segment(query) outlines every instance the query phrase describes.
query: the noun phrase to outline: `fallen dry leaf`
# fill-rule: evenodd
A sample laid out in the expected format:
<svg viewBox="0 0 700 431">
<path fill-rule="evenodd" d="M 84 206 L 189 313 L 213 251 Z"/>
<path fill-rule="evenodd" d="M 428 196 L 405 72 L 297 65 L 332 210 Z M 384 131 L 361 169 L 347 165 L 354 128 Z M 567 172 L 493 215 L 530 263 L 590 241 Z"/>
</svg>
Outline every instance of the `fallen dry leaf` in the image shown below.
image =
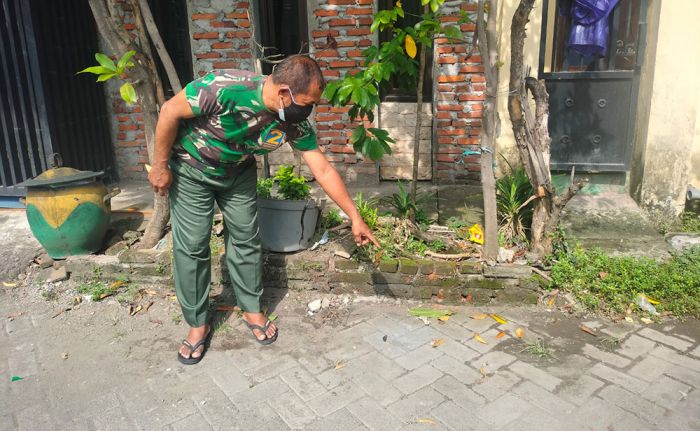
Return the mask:
<svg viewBox="0 0 700 431">
<path fill-rule="evenodd" d="M 18 284 L 14 282 L 3 282 L 3 285 L 6 287 L 14 287 Z"/>
<path fill-rule="evenodd" d="M 501 331 L 497 334 L 496 338 L 498 339 L 503 338 L 506 334 L 506 332 L 502 331 Z"/>
<path fill-rule="evenodd" d="M 525 330 L 523 328 L 519 327 L 515 330 L 515 334 L 517 338 L 521 339 L 523 338 L 525 334 Z"/>
<path fill-rule="evenodd" d="M 444 322 L 448 321 L 450 317 L 449 315 L 446 315 L 438 317 L 438 320 Z"/>
<path fill-rule="evenodd" d="M 134 316 L 143 309 L 143 306 L 141 305 L 139 305 L 131 311 L 130 315 L 133 316 Z"/>
<path fill-rule="evenodd" d="M 632 323 L 633 325 L 634 321 L 633 318 L 629 316 L 626 316 L 625 319 L 628 323 Z"/>
<path fill-rule="evenodd" d="M 491 314 L 490 317 L 500 324 L 506 324 L 507 322 L 505 319 L 497 314 Z"/>
<path fill-rule="evenodd" d="M 548 300 L 547 305 L 548 308 L 552 308 L 554 304 L 556 298 L 553 296 Z"/>
<path fill-rule="evenodd" d="M 149 289 L 148 289 L 144 291 L 146 292 L 144 293 L 146 293 L 151 296 L 155 296 L 159 293 L 157 291 Z"/>
<path fill-rule="evenodd" d="M 477 333 L 474 334 L 474 339 L 480 343 L 485 344 L 489 344 Z"/>
<path fill-rule="evenodd" d="M 426 418 L 420 418 L 416 420 L 416 423 L 429 424 L 435 425 L 436 423 L 434 420 Z"/>
<path fill-rule="evenodd" d="M 650 324 L 653 323 L 653 320 L 645 317 L 640 318 L 641 321 L 646 324 Z"/>
<path fill-rule="evenodd" d="M 98 299 L 101 300 L 102 300 L 113 295 L 115 293 L 111 292 L 107 292 L 99 295 Z"/>
<path fill-rule="evenodd" d="M 124 284 L 124 281 L 120 280 L 119 280 L 117 281 L 116 281 L 110 285 L 110 290 L 114 290 L 118 288 Z"/>
<path fill-rule="evenodd" d="M 589 334 L 593 336 L 597 337 L 597 335 L 594 331 L 594 330 L 586 326 L 587 325 L 580 324 L 579 327 L 580 330 Z"/>
<path fill-rule="evenodd" d="M 335 370 L 339 370 L 345 367 L 347 365 L 341 361 L 338 361 L 335 365 Z"/>
<path fill-rule="evenodd" d="M 145 311 L 148 311 L 149 309 L 154 303 L 155 302 L 151 301 L 149 303 L 148 302 L 144 308 Z"/>
<path fill-rule="evenodd" d="M 471 316 L 472 319 L 477 320 L 482 320 L 488 318 L 486 317 L 490 317 L 488 315 L 483 313 L 481 313 Z"/>
<path fill-rule="evenodd" d="M 600 279 L 602 279 L 606 278 L 609 274 L 606 272 L 599 272 L 598 275 Z"/>
<path fill-rule="evenodd" d="M 488 374 L 484 367 L 481 367 L 479 370 L 481 374 L 483 377 L 487 377 L 488 375 Z"/>
<path fill-rule="evenodd" d="M 61 355 L 62 359 L 66 360 L 67 358 L 68 360 L 69 354 L 70 353 L 65 352 L 61 353 Z"/>
<path fill-rule="evenodd" d="M 21 311 L 18 312 L 12 313 L 7 316 L 7 318 L 11 321 L 23 315 L 25 313 Z"/>
<path fill-rule="evenodd" d="M 440 345 L 444 344 L 444 339 L 440 338 L 433 340 L 431 344 L 432 347 L 435 348 L 439 347 Z"/>
</svg>

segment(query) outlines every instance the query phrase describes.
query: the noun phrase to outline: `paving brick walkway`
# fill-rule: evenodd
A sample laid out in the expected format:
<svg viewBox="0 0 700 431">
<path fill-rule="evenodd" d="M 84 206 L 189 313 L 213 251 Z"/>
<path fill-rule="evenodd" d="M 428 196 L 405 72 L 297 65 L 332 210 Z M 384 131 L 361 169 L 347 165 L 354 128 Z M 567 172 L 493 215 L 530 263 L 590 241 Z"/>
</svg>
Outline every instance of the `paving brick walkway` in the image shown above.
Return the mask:
<svg viewBox="0 0 700 431">
<path fill-rule="evenodd" d="M 278 305 L 280 339 L 270 347 L 256 345 L 235 315 L 219 327 L 211 350 L 200 365 L 186 368 L 175 361 L 175 349 L 186 328 L 170 321 L 176 307 L 162 300 L 146 315 L 129 318 L 117 303 L 84 304 L 81 308 L 52 319 L 56 304 L 35 303 L 22 316 L 6 319 L 23 301 L 8 293 L 0 296 L 3 323 L 0 354 L 0 429 L 38 430 L 59 429 L 84 430 L 231 430 L 415 430 L 685 430 L 700 429 L 700 324 L 696 321 L 639 326 L 588 319 L 584 323 L 596 331 L 598 338 L 577 329 L 582 319 L 540 309 L 497 309 L 509 322 L 501 326 L 492 319 L 476 320 L 469 317 L 484 309 L 462 308 L 444 324 L 434 321 L 429 325 L 406 315 L 407 304 L 358 302 L 345 309 L 308 317 L 301 301 L 288 297 Z M 553 351 L 553 358 L 538 358 L 523 350 L 524 342 L 511 336 L 517 326 L 525 328 L 527 341 L 539 338 Z M 479 333 L 488 344 L 477 343 L 473 333 Z M 10 382 L 10 375 L 21 375 L 25 380 Z M 431 347 L 436 338 L 444 341 L 437 347 Z M 502 329 L 507 335 L 495 338 Z"/>
</svg>

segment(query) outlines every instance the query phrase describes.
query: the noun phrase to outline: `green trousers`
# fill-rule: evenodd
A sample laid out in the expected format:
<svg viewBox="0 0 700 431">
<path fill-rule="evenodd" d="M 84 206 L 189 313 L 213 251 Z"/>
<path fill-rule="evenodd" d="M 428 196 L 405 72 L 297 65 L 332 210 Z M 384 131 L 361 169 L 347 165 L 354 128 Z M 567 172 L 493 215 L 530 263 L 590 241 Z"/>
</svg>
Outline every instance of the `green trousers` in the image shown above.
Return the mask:
<svg viewBox="0 0 700 431">
<path fill-rule="evenodd" d="M 215 201 L 222 211 L 225 225 L 225 236 L 226 263 L 238 305 L 246 312 L 260 312 L 260 297 L 262 293 L 262 251 L 257 220 L 256 168 L 254 162 L 231 178 L 214 178 L 208 176 L 182 161 L 171 161 L 173 182 L 169 190 L 173 243 L 174 277 L 176 292 L 186 322 L 194 328 L 207 323 L 211 277 L 211 260 L 210 243 Z"/>
</svg>

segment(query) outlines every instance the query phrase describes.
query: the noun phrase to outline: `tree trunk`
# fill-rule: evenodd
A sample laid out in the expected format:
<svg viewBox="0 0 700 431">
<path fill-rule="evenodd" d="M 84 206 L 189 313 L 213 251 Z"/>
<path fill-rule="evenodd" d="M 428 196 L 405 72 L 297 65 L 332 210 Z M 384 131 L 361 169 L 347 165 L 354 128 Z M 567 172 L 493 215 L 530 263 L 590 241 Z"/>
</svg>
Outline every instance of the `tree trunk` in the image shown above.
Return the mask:
<svg viewBox="0 0 700 431">
<path fill-rule="evenodd" d="M 416 216 L 417 184 L 418 178 L 419 156 L 422 123 L 423 103 L 423 89 L 426 64 L 426 53 L 428 46 L 422 45 L 419 60 L 419 73 L 417 89 L 416 116 L 414 139 L 413 164 L 411 190 L 411 200 L 414 207 L 411 213 L 411 220 L 415 222 Z"/>
<path fill-rule="evenodd" d="M 146 27 L 153 26 L 149 31 L 171 81 L 171 86 L 174 90 L 181 87 L 174 73 L 174 68 L 160 37 L 157 32 L 147 1 L 139 0 L 130 0 L 139 35 L 137 39 L 140 45 L 130 38 L 129 33 L 123 29 L 122 22 L 116 10 L 115 0 L 87 0 L 91 9 L 101 35 L 113 53 L 122 54 L 130 50 L 136 51 L 135 66 L 128 70 L 129 78 L 133 83 L 140 100 L 144 115 L 144 131 L 148 155 L 151 163 L 155 139 L 155 127 L 158 115 L 158 104 L 165 102 L 163 87 L 157 72 L 155 63 Z M 153 211 L 145 232 L 139 244 L 139 248 L 152 248 L 159 241 L 169 220 L 169 209 L 167 196 L 154 195 Z M 172 71 L 174 77 L 170 76 Z"/>
<path fill-rule="evenodd" d="M 158 30 L 147 0 L 139 0 L 139 5 L 144 24 L 146 29 L 166 72 L 170 86 L 174 94 L 179 93 L 182 89 L 181 84 L 172 60 L 167 51 Z"/>
<path fill-rule="evenodd" d="M 529 178 L 537 197 L 532 220 L 530 249 L 542 257 L 552 251 L 552 239 L 551 235 L 558 224 L 563 208 L 588 180 L 583 179 L 573 182 L 563 195 L 557 196 L 551 182 L 550 165 L 550 138 L 548 130 L 548 116 L 549 112 L 548 97 L 544 81 L 525 76 L 523 51 L 526 34 L 526 25 L 529 21 L 529 15 L 536 0 L 520 0 L 511 24 L 511 59 L 508 104 L 509 114 L 521 162 Z M 532 94 L 536 109 L 533 117 L 528 100 L 528 94 Z"/>
<path fill-rule="evenodd" d="M 484 208 L 485 230 L 485 242 L 483 252 L 483 257 L 488 260 L 496 260 L 498 253 L 498 224 L 495 179 L 493 165 L 495 150 L 495 140 L 499 122 L 496 109 L 496 98 L 498 86 L 498 52 L 495 38 L 496 28 L 497 0 L 479 0 L 477 6 L 477 33 L 479 51 L 485 68 L 486 86 L 486 96 L 484 104 L 483 123 L 484 132 L 481 137 L 481 179 Z M 484 22 L 485 4 L 488 4 L 488 21 Z"/>
</svg>

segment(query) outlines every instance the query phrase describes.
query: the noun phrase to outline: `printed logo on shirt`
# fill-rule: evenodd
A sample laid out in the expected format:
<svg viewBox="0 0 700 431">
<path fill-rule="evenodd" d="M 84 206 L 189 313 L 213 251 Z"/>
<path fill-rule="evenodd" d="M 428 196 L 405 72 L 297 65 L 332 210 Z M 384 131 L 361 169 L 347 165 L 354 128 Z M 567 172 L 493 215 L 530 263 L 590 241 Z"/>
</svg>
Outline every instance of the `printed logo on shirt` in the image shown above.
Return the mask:
<svg viewBox="0 0 700 431">
<path fill-rule="evenodd" d="M 261 139 L 260 143 L 260 147 L 265 150 L 273 151 L 283 145 L 285 141 L 286 134 L 278 129 L 272 129 L 267 133 L 265 137 Z"/>
</svg>

